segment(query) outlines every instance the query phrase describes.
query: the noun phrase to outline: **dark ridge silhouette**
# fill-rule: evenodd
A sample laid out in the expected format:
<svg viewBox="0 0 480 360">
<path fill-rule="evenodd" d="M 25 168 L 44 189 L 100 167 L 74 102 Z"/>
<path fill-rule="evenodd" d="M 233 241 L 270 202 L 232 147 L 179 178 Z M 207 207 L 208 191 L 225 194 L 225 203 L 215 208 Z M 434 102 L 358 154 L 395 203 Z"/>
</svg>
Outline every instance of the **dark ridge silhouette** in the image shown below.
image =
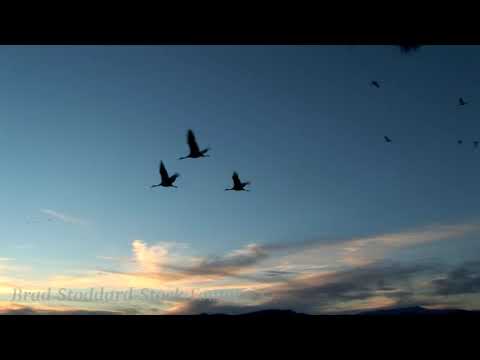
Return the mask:
<svg viewBox="0 0 480 360">
<path fill-rule="evenodd" d="M 270 310 L 265 310 L 248 313 L 243 316 L 257 317 L 262 316 L 262 317 L 281 316 L 308 316 L 308 314 L 302 313 L 298 313 L 292 310 L 279 310 L 274 309 Z"/>
<path fill-rule="evenodd" d="M 234 315 L 221 313 L 215 313 L 211 314 L 205 313 L 197 314 L 200 316 L 207 316 L 211 317 L 220 316 L 245 317 L 283 317 L 298 317 L 321 316 L 326 316 L 334 318 L 339 317 L 349 317 L 351 318 L 367 316 L 401 316 L 405 317 L 418 316 L 449 316 L 454 317 L 459 316 L 476 317 L 480 317 L 480 311 L 457 309 L 429 309 L 418 306 L 411 306 L 413 307 L 396 308 L 380 309 L 354 313 L 314 315 L 305 313 L 299 313 L 292 310 L 288 310 L 270 309 L 243 313 Z"/>
<path fill-rule="evenodd" d="M 377 87 L 375 88 L 380 88 L 380 85 L 378 81 L 371 81 L 370 84 L 372 86 Z"/>
<path fill-rule="evenodd" d="M 171 176 L 170 177 L 162 161 L 161 160 L 160 164 L 159 171 L 161 179 L 161 183 L 156 185 L 152 185 L 151 188 L 157 187 L 158 186 L 169 187 L 173 187 L 177 188 L 177 186 L 173 185 L 176 179 L 176 178 L 180 176 L 177 172 Z"/>
<path fill-rule="evenodd" d="M 205 154 L 211 149 L 207 148 L 203 150 L 200 150 L 194 134 L 192 130 L 190 128 L 187 133 L 187 143 L 189 147 L 190 153 L 186 156 L 178 158 L 180 159 L 193 158 L 207 157 L 210 156 Z"/>
<path fill-rule="evenodd" d="M 284 317 L 305 316 L 309 316 L 309 314 L 302 313 L 298 313 L 292 310 L 285 310 L 270 309 L 266 310 L 262 310 L 258 311 L 250 312 L 234 315 L 219 313 L 212 314 L 204 313 L 198 314 L 201 316 L 223 316 L 246 317 Z"/>
<path fill-rule="evenodd" d="M 397 45 L 401 48 L 400 49 L 403 54 L 409 54 L 418 51 L 421 46 L 421 45 L 416 44 L 404 43 L 404 44 Z"/>
<path fill-rule="evenodd" d="M 466 103 L 462 97 L 461 96 L 459 99 L 458 106 L 463 106 L 467 104 L 469 103 L 467 101 Z"/>
<path fill-rule="evenodd" d="M 233 182 L 233 187 L 229 189 L 225 189 L 225 191 L 231 191 L 229 190 L 238 191 L 250 191 L 246 189 L 245 190 L 245 186 L 250 184 L 250 182 L 249 181 L 245 182 L 241 182 L 237 172 L 234 172 L 232 176 Z"/>
<path fill-rule="evenodd" d="M 392 142 L 392 141 L 388 136 L 384 136 L 385 141 L 388 143 Z"/>
</svg>

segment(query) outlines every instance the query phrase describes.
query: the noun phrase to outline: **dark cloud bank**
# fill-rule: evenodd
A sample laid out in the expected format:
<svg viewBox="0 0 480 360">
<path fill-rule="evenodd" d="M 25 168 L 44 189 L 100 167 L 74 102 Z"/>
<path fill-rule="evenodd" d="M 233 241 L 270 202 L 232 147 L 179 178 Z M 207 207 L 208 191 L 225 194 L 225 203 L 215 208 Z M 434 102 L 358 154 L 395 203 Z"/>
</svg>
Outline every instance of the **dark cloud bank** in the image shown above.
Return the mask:
<svg viewBox="0 0 480 360">
<path fill-rule="evenodd" d="M 426 306 L 443 304 L 454 295 L 475 294 L 480 293 L 480 262 L 468 262 L 452 269 L 440 264 L 428 263 L 409 265 L 394 263 L 379 263 L 330 274 L 314 276 L 307 281 L 291 281 L 283 285 L 273 287 L 270 298 L 260 305 L 245 306 L 221 301 L 214 299 L 187 299 L 175 314 L 241 314 L 272 309 L 285 310 L 292 310 L 302 313 L 313 314 L 332 313 L 332 308 L 341 303 L 345 303 L 366 300 L 381 296 L 392 300 L 390 307 Z M 353 311 L 340 311 L 337 313 L 356 313 Z M 422 278 L 422 285 L 413 282 Z"/>
</svg>

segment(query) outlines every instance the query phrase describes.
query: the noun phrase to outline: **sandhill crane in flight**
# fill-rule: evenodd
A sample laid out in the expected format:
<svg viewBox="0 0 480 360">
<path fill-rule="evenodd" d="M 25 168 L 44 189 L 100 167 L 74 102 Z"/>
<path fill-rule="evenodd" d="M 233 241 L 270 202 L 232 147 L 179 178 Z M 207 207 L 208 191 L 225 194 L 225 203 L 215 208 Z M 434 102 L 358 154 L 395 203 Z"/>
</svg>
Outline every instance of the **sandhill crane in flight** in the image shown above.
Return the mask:
<svg viewBox="0 0 480 360">
<path fill-rule="evenodd" d="M 233 187 L 229 189 L 225 189 L 225 191 L 231 191 L 229 190 L 238 191 L 250 191 L 244 188 L 245 186 L 250 184 L 250 182 L 241 182 L 237 172 L 234 172 L 232 177 L 233 181 Z"/>
<path fill-rule="evenodd" d="M 462 97 L 461 97 L 460 96 L 458 106 L 463 106 L 467 104 L 469 103 L 467 101 L 466 103 Z"/>
<path fill-rule="evenodd" d="M 207 148 L 203 150 L 200 150 L 193 132 L 190 128 L 187 134 L 187 143 L 189 147 L 190 151 L 189 155 L 182 157 L 178 159 L 194 158 L 207 157 L 210 156 L 205 154 L 211 149 Z"/>
<path fill-rule="evenodd" d="M 371 81 L 370 84 L 371 86 L 375 86 L 376 88 L 380 88 L 380 85 L 378 81 Z"/>
<path fill-rule="evenodd" d="M 388 143 L 392 142 L 392 141 L 388 136 L 384 136 L 385 141 Z"/>
<path fill-rule="evenodd" d="M 173 185 L 176 179 L 176 178 L 180 176 L 177 172 L 171 176 L 170 177 L 162 161 L 161 160 L 160 164 L 159 171 L 161 179 L 161 183 L 156 185 L 152 185 L 151 188 L 157 187 L 158 186 L 169 187 L 173 187 L 177 188 L 177 186 Z"/>
</svg>

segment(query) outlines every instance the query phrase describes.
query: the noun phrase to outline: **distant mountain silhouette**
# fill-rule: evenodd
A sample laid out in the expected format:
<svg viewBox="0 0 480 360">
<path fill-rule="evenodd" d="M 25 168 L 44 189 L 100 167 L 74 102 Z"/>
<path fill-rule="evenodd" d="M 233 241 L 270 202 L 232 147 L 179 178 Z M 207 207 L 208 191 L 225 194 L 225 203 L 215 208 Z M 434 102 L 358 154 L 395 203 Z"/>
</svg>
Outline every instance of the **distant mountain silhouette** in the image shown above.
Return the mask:
<svg viewBox="0 0 480 360">
<path fill-rule="evenodd" d="M 204 316 L 232 316 L 239 317 L 237 316 L 248 317 L 273 317 L 296 316 L 308 316 L 308 314 L 300 313 L 298 313 L 292 310 L 284 310 L 270 309 L 268 310 L 264 310 L 246 313 L 236 315 L 220 314 L 222 313 L 214 314 L 209 314 L 203 313 L 199 315 Z"/>
<path fill-rule="evenodd" d="M 271 309 L 273 310 L 266 310 L 248 313 L 243 315 L 246 316 L 306 316 L 309 314 L 299 313 L 298 313 L 292 310 L 275 310 Z"/>
<path fill-rule="evenodd" d="M 364 316 L 439 316 L 443 315 L 456 316 L 480 316 L 480 311 L 474 311 L 458 309 L 429 309 L 418 306 L 413 307 L 395 308 L 374 310 L 362 312 L 351 315 L 339 315 L 341 316 L 353 317 Z M 313 315 L 302 313 L 298 313 L 292 310 L 278 310 L 273 309 L 267 310 L 258 311 L 236 315 L 220 314 L 222 313 L 214 314 L 201 313 L 200 316 L 218 316 L 251 317 L 302 317 L 311 316 Z M 329 315 L 329 317 L 336 317 L 337 315 Z"/>
</svg>

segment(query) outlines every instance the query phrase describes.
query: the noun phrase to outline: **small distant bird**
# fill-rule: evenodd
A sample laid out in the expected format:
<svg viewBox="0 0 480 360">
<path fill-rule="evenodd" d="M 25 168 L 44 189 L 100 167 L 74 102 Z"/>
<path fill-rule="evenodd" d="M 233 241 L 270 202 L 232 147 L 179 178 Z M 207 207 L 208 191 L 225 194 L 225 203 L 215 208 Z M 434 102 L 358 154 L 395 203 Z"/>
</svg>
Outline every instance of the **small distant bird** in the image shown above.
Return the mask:
<svg viewBox="0 0 480 360">
<path fill-rule="evenodd" d="M 480 141 L 473 141 L 474 147 L 474 148 L 478 148 L 479 142 Z"/>
<path fill-rule="evenodd" d="M 457 143 L 459 144 L 463 144 L 463 140 L 458 140 Z"/>
<path fill-rule="evenodd" d="M 177 188 L 178 187 L 172 184 L 175 182 L 176 178 L 180 176 L 177 172 L 171 176 L 170 177 L 162 161 L 161 160 L 160 164 L 159 171 L 161 179 L 161 183 L 156 185 L 152 185 L 151 188 L 157 187 L 158 186 L 169 187 L 173 187 Z"/>
<path fill-rule="evenodd" d="M 410 44 L 403 44 L 399 45 L 399 46 L 402 53 L 407 54 L 413 52 L 418 51 L 418 50 L 421 46 L 422 45 Z"/>
<path fill-rule="evenodd" d="M 244 188 L 245 186 L 250 184 L 250 182 L 241 182 L 237 172 L 234 172 L 232 177 L 233 181 L 233 187 L 229 189 L 225 189 L 225 191 L 231 191 L 229 190 L 240 191 L 250 191 Z"/>
<path fill-rule="evenodd" d="M 189 155 L 182 157 L 178 159 L 194 158 L 207 157 L 210 156 L 205 154 L 211 149 L 207 148 L 203 150 L 200 150 L 194 134 L 192 130 L 190 129 L 189 128 L 187 135 L 187 143 L 189 147 L 190 151 Z"/>
<path fill-rule="evenodd" d="M 469 103 L 467 102 L 465 102 L 461 96 L 459 99 L 458 107 L 459 106 L 463 106 Z"/>
<path fill-rule="evenodd" d="M 392 141 L 388 136 L 384 136 L 385 141 L 388 143 L 392 142 Z"/>
<path fill-rule="evenodd" d="M 380 88 L 380 83 L 379 85 L 378 81 L 371 81 L 370 84 L 372 86 L 376 86 L 374 87 Z"/>
</svg>

